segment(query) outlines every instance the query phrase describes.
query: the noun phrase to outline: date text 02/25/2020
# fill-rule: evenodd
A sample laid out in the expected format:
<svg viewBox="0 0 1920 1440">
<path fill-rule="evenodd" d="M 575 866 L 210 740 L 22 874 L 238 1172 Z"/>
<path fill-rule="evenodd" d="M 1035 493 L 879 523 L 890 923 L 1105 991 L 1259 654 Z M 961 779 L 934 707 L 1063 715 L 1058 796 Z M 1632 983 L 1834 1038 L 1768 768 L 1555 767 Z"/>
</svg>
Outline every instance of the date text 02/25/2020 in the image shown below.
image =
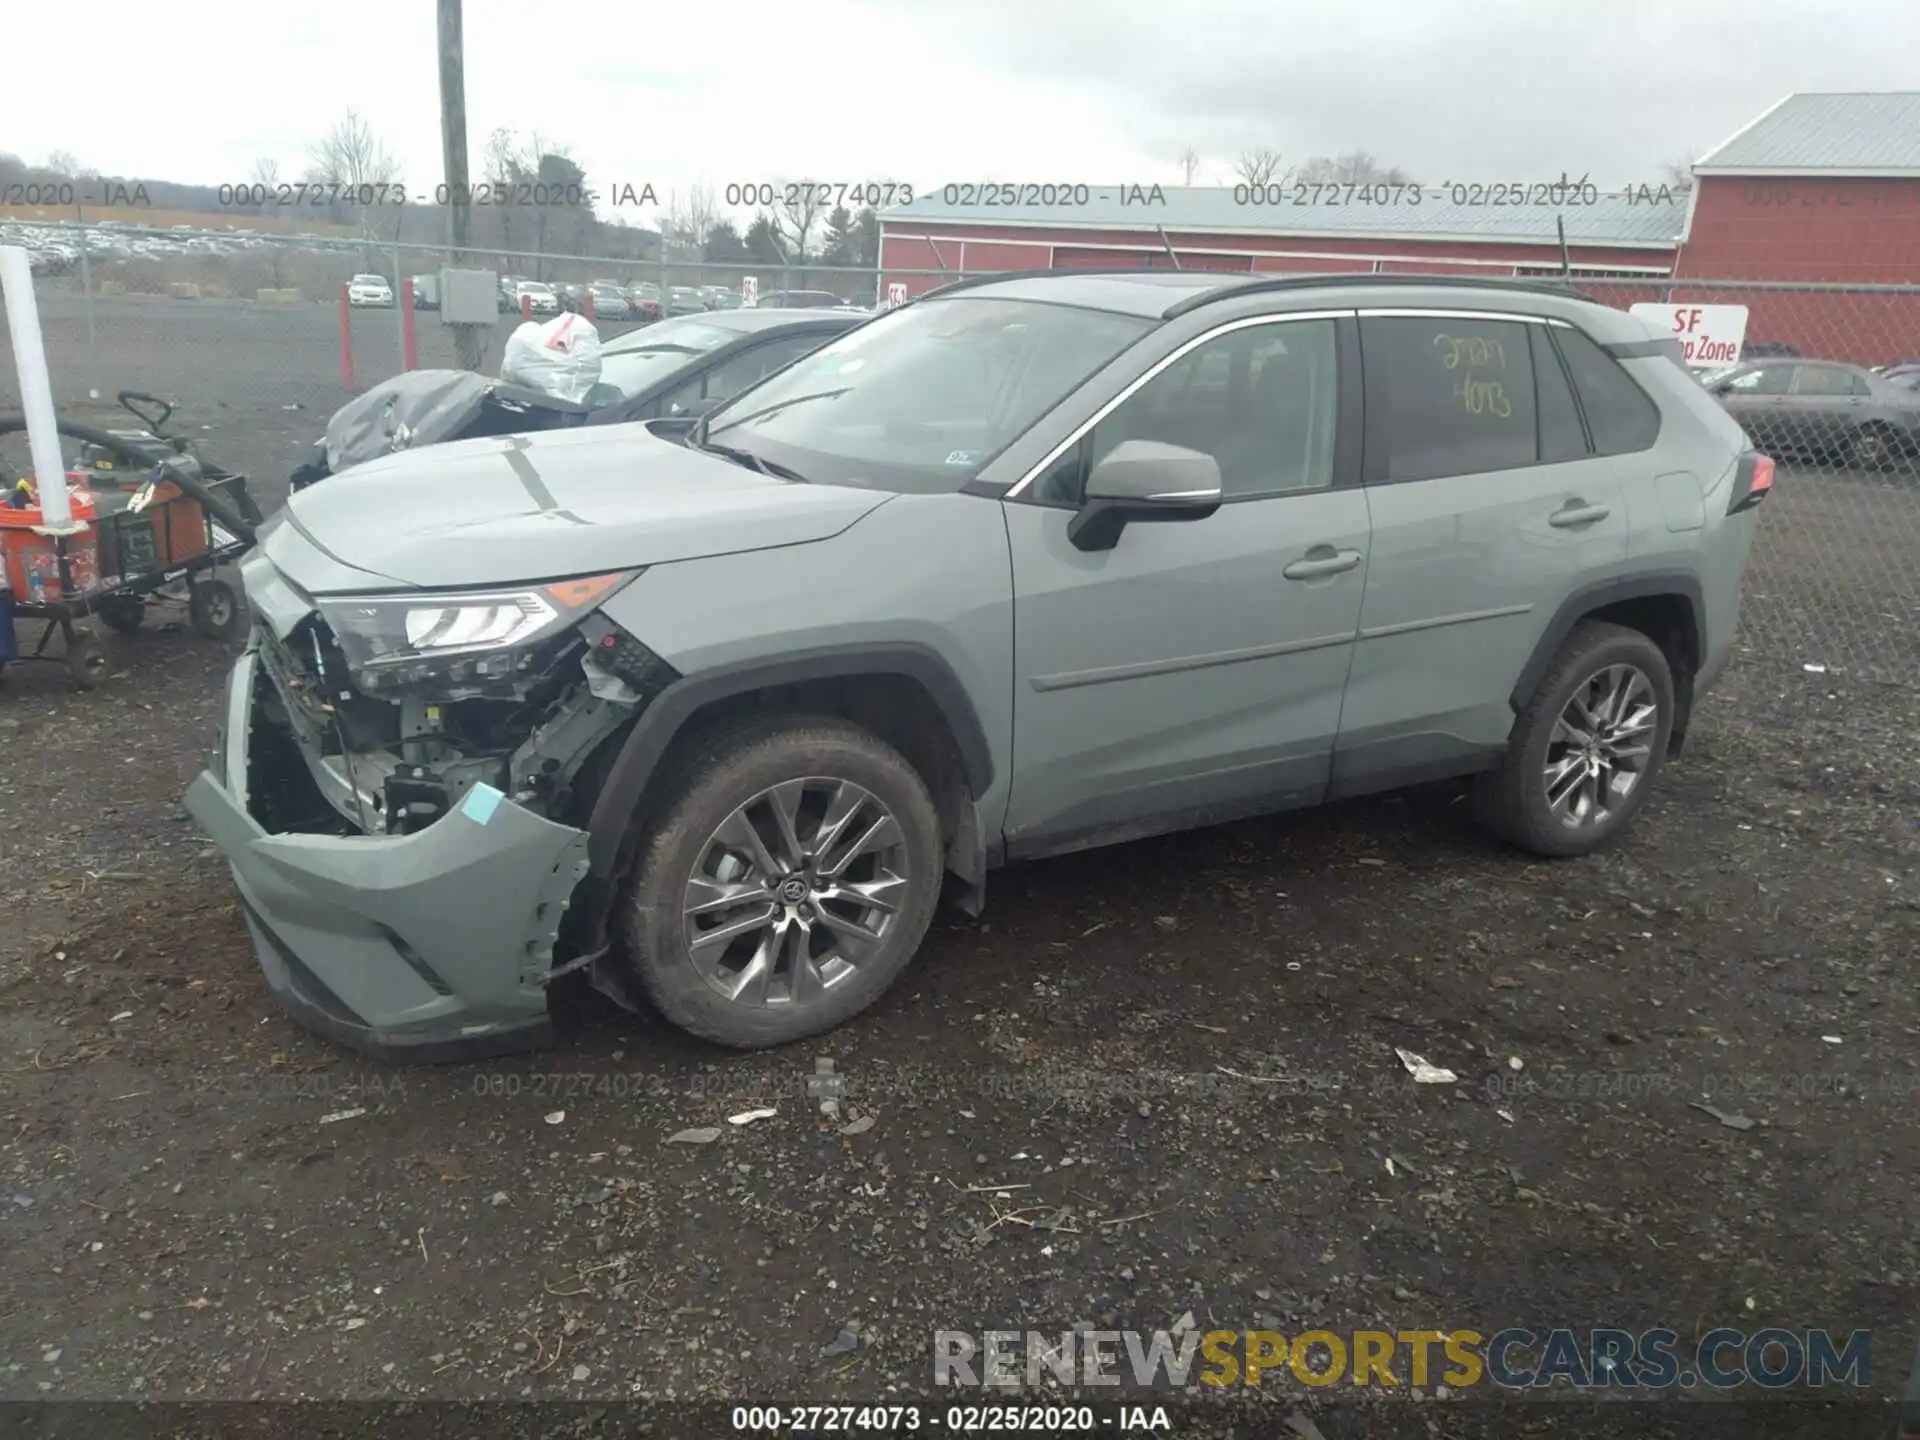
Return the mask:
<svg viewBox="0 0 1920 1440">
<path fill-rule="evenodd" d="M 1065 1434 L 1170 1434 L 1176 1428 L 1167 1408 L 1160 1405 L 1036 1405 L 977 1403 L 942 1407 L 907 1404 L 757 1406 L 733 1406 L 730 1426 L 735 1433 L 802 1434 L 841 1433 L 871 1435 L 1028 1433 L 1053 1437 Z"/>
</svg>

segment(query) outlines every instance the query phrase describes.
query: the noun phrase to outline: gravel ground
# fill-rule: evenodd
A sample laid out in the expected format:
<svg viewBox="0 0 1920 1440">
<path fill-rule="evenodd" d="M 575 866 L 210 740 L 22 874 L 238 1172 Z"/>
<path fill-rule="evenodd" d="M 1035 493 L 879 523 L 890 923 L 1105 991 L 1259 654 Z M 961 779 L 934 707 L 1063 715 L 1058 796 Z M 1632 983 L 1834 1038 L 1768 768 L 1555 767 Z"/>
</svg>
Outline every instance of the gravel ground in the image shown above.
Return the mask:
<svg viewBox="0 0 1920 1440">
<path fill-rule="evenodd" d="M 1777 596 L 1816 594 L 1814 579 L 1762 560 L 1807 553 L 1796 518 L 1889 482 L 1825 472 L 1783 479 L 1756 563 L 1762 637 L 1730 670 L 1628 841 L 1606 856 L 1555 865 L 1505 853 L 1469 827 L 1453 786 L 1021 866 L 997 874 L 981 920 L 944 919 L 913 972 L 872 1012 L 813 1046 L 734 1058 L 569 991 L 556 1052 L 479 1066 L 394 1070 L 318 1042 L 281 1015 L 258 976 L 224 870 L 178 805 L 207 745 L 226 654 L 155 617 L 134 637 L 106 636 L 115 673 L 97 693 L 73 694 L 53 666 L 11 670 L 0 696 L 0 1227 L 0 1400 L 305 1398 L 886 1400 L 926 1389 L 931 1328 L 1165 1327 L 1386 1329 L 1669 1324 L 1689 1338 L 1716 1326 L 1872 1329 L 1876 1389 L 1904 1380 L 1920 1313 L 1920 1046 L 1920 691 L 1876 682 L 1837 656 L 1790 651 Z M 213 458 L 280 475 L 338 397 L 322 372 L 295 381 L 309 400 L 192 405 Z M 1293 1385 L 1238 1395 L 1259 1435 L 1300 1406 L 1327 1436 L 1495 1434 L 1470 1403 L 1404 1431 L 1361 1392 L 1331 1400 Z M 1737 1433 L 1888 1434 L 1886 1414 L 1857 1429 L 1777 1405 Z M 843 1079 L 839 1118 L 824 1117 L 807 1081 L 825 1057 Z M 1868 622 L 1842 599 L 1836 627 L 1814 612 L 1793 619 L 1814 641 Z M 1457 1084 L 1414 1084 L 1396 1047 L 1455 1070 Z M 764 1105 L 778 1114 L 740 1127 L 726 1117 Z M 669 1137 L 713 1125 L 712 1144 Z"/>
</svg>

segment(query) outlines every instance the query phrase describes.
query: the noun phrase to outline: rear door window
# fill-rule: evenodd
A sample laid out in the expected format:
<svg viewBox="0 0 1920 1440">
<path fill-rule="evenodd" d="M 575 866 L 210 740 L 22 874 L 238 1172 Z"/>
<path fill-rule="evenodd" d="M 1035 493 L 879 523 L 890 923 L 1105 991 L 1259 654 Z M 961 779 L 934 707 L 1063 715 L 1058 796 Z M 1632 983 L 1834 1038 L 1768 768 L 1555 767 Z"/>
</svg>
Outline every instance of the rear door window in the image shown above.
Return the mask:
<svg viewBox="0 0 1920 1440">
<path fill-rule="evenodd" d="M 1537 396 L 1540 460 L 1546 464 L 1586 458 L 1590 452 L 1579 409 L 1562 362 L 1544 326 L 1528 326 Z"/>
<path fill-rule="evenodd" d="M 1465 316 L 1376 316 L 1361 318 L 1368 415 L 1368 476 L 1377 481 L 1414 481 L 1527 467 L 1539 461 L 1537 401 L 1528 323 Z"/>
</svg>

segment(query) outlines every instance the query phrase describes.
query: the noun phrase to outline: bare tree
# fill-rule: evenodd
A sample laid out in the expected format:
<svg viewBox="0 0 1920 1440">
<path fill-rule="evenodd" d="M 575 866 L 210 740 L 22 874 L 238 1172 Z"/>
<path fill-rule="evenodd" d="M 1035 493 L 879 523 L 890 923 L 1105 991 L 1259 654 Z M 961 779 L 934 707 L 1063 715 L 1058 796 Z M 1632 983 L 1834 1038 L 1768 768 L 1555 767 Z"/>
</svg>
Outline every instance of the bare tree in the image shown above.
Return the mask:
<svg viewBox="0 0 1920 1440">
<path fill-rule="evenodd" d="M 1336 157 L 1315 157 L 1300 167 L 1294 178 L 1303 183 L 1329 185 L 1407 185 L 1415 183 L 1402 168 L 1382 166 L 1372 154 L 1362 151 L 1351 151 Z"/>
<path fill-rule="evenodd" d="M 341 120 L 309 148 L 309 155 L 322 183 L 349 191 L 351 207 L 356 211 L 363 241 L 372 239 L 372 206 L 387 202 L 383 188 L 400 180 L 398 162 L 368 124 L 350 108 Z M 397 204 L 392 208 L 395 218 L 393 238 L 397 240 L 405 209 Z"/>
<path fill-rule="evenodd" d="M 1189 187 L 1193 185 L 1195 176 L 1201 163 L 1201 158 L 1195 149 L 1190 146 L 1183 151 L 1178 160 L 1183 172 L 1183 184 Z"/>
<path fill-rule="evenodd" d="M 831 209 L 824 188 L 803 183 L 790 186 L 776 180 L 773 187 L 777 197 L 774 205 L 766 212 L 776 233 L 791 249 L 794 259 L 803 261 L 808 258 L 812 233 Z"/>
<path fill-rule="evenodd" d="M 1284 179 L 1282 154 L 1271 148 L 1261 147 L 1244 152 L 1234 166 L 1234 172 L 1239 179 L 1249 186 L 1264 186 Z"/>
<path fill-rule="evenodd" d="M 670 194 L 666 213 L 661 226 L 663 239 L 667 244 L 685 248 L 695 254 L 700 254 L 718 219 L 718 214 L 711 189 L 703 185 L 695 185 L 683 195 L 677 191 Z"/>
<path fill-rule="evenodd" d="M 1662 184 L 1677 190 L 1690 190 L 1693 185 L 1693 161 L 1683 158 L 1667 162 L 1662 167 Z"/>
<path fill-rule="evenodd" d="M 397 180 L 399 167 L 391 153 L 364 120 L 350 108 L 343 118 L 308 150 L 310 158 L 327 183 L 350 187 L 388 184 Z"/>
<path fill-rule="evenodd" d="M 510 197 L 511 187 L 533 168 L 517 136 L 509 128 L 501 127 L 492 131 L 483 149 L 481 182 L 496 192 L 496 198 L 503 194 Z M 500 226 L 502 248 L 513 250 L 513 226 L 515 207 L 508 203 L 483 207 L 496 215 Z"/>
<path fill-rule="evenodd" d="M 250 171 L 249 180 L 251 184 L 273 190 L 280 182 L 281 169 L 277 159 L 270 157 L 261 157 L 255 161 Z"/>
<path fill-rule="evenodd" d="M 69 179 L 77 177 L 81 168 L 78 158 L 71 151 L 57 150 L 49 154 L 45 167 L 47 171 L 60 178 Z"/>
</svg>

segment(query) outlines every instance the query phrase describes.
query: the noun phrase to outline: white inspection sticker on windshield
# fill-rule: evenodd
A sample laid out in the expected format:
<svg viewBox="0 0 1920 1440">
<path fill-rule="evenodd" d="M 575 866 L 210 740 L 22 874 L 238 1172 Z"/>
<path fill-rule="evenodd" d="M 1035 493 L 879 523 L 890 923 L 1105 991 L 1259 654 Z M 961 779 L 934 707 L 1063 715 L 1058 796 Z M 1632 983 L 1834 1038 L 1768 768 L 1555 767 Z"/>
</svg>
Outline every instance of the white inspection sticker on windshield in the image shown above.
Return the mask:
<svg viewBox="0 0 1920 1440">
<path fill-rule="evenodd" d="M 484 826 L 489 822 L 504 797 L 502 792 L 488 784 L 481 782 L 475 784 L 468 792 L 462 806 L 463 812 L 476 823 Z"/>
<path fill-rule="evenodd" d="M 976 464 L 979 459 L 981 452 L 974 450 L 957 450 L 949 453 L 943 464 L 955 466 Z"/>
</svg>

